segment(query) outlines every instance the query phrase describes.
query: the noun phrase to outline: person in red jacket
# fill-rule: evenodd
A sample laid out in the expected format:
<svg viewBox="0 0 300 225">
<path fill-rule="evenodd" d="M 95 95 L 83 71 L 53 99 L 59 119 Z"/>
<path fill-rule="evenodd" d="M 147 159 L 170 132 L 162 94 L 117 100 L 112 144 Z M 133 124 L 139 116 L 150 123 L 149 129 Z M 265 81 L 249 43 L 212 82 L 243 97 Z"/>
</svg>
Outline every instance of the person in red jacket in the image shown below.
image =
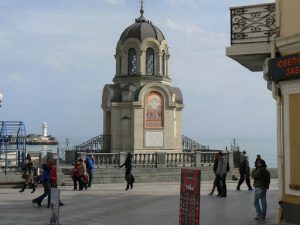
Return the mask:
<svg viewBox="0 0 300 225">
<path fill-rule="evenodd" d="M 72 170 L 72 176 L 74 188 L 73 190 L 77 190 L 77 183 L 79 183 L 80 176 L 79 175 L 79 168 L 80 164 L 78 160 L 75 164 L 73 169 Z"/>
<path fill-rule="evenodd" d="M 51 174 L 51 187 L 56 188 L 57 188 L 57 170 L 56 163 L 53 163 L 51 167 L 50 176 Z M 63 206 L 64 205 L 61 201 L 59 202 L 60 206 Z M 51 191 L 50 193 L 50 200 L 51 198 Z"/>
</svg>

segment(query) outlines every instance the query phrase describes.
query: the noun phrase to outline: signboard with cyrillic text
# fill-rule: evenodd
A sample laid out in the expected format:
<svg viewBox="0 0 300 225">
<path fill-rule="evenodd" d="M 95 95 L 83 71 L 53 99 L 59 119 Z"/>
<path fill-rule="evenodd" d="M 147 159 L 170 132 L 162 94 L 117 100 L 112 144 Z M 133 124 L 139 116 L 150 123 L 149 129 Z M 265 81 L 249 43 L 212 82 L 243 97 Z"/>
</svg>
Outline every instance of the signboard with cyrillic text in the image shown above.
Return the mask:
<svg viewBox="0 0 300 225">
<path fill-rule="evenodd" d="M 270 59 L 268 65 L 268 79 L 272 81 L 282 81 L 286 80 L 299 79 L 300 77 L 300 55 L 296 54 L 297 55 L 289 55 L 287 56 Z"/>
<path fill-rule="evenodd" d="M 200 225 L 200 183 L 201 171 L 198 169 L 190 169 L 182 168 L 181 171 L 181 176 L 180 199 L 180 204 L 179 221 L 179 225 Z"/>
</svg>

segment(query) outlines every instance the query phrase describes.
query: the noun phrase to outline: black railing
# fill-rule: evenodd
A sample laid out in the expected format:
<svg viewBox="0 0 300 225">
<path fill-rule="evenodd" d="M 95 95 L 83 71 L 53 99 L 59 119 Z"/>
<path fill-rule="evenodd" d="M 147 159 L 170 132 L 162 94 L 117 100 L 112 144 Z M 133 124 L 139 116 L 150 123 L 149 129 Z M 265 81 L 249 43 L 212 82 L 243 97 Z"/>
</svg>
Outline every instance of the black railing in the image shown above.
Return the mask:
<svg viewBox="0 0 300 225">
<path fill-rule="evenodd" d="M 182 150 L 183 152 L 200 151 L 205 151 L 209 150 L 209 146 L 203 145 L 183 135 L 182 136 Z"/>
<path fill-rule="evenodd" d="M 109 153 L 111 149 L 111 136 L 109 135 L 99 135 L 89 140 L 82 143 L 83 144 L 78 145 L 75 147 L 76 151 L 84 151 L 88 149 L 94 151 L 106 153 Z"/>
<path fill-rule="evenodd" d="M 231 44 L 255 43 L 262 42 L 271 42 L 271 36 L 275 33 L 276 27 L 275 23 L 276 13 L 276 6 L 274 2 L 269 4 L 257 5 L 241 7 L 235 7 L 230 9 L 231 13 Z"/>
</svg>

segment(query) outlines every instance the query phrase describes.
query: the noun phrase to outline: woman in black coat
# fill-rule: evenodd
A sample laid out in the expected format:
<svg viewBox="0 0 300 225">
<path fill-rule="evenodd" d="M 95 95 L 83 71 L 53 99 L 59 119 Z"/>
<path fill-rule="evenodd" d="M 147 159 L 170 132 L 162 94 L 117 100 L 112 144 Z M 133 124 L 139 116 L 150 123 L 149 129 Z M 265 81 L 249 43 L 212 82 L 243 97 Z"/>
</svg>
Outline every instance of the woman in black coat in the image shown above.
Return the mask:
<svg viewBox="0 0 300 225">
<path fill-rule="evenodd" d="M 124 190 L 128 190 L 130 185 L 130 189 L 132 189 L 133 188 L 134 178 L 132 174 L 131 175 L 132 165 L 132 157 L 131 153 L 128 152 L 126 157 L 125 161 L 120 167 L 121 169 L 124 165 L 126 170 L 125 173 L 125 179 L 127 183 L 126 189 Z"/>
<path fill-rule="evenodd" d="M 27 185 L 31 185 L 32 186 L 32 190 L 31 193 L 35 192 L 35 186 L 33 182 L 33 169 L 34 171 L 33 163 L 32 163 L 30 155 L 28 154 L 26 159 L 26 163 L 23 167 L 22 170 L 24 171 L 22 177 L 25 180 L 21 190 L 18 192 L 24 192 L 25 189 Z"/>
</svg>

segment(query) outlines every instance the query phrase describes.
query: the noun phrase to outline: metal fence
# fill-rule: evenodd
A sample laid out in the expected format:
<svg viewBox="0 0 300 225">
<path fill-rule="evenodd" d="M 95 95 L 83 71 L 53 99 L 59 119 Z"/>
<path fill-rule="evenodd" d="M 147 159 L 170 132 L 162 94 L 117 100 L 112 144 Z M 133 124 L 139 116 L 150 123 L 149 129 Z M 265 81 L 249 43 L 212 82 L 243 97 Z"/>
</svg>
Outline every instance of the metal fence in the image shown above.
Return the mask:
<svg viewBox="0 0 300 225">
<path fill-rule="evenodd" d="M 260 42 L 271 42 L 271 36 L 275 33 L 276 27 L 275 19 L 276 17 L 276 6 L 274 2 L 269 4 L 265 4 L 249 6 L 241 7 L 235 7 L 230 9 L 231 13 L 231 44 L 255 43 Z"/>
</svg>

